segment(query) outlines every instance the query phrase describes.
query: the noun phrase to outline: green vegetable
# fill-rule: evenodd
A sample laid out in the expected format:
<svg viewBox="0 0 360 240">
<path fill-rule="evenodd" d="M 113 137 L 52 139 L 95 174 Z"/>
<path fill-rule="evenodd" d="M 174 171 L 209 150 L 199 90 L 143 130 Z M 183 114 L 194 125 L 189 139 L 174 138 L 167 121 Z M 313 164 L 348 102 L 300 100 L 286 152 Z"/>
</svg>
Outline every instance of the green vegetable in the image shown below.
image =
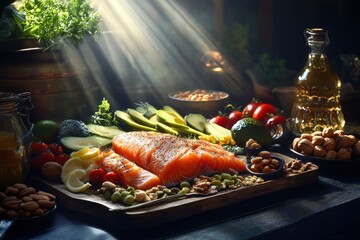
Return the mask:
<svg viewBox="0 0 360 240">
<path fill-rule="evenodd" d="M 78 120 L 70 119 L 68 119 L 61 122 L 59 130 L 59 139 L 70 136 L 79 137 L 85 137 L 89 136 L 89 133 L 87 125 L 83 122 Z"/>
<path fill-rule="evenodd" d="M 26 19 L 23 23 L 24 31 L 24 35 L 32 36 L 37 38 L 47 46 L 70 44 L 75 46 L 80 44 L 83 40 L 85 36 L 92 35 L 99 33 L 99 25 L 101 21 L 100 16 L 97 11 L 93 9 L 88 0 L 65 0 L 61 1 L 57 0 L 23 0 L 20 5 L 19 10 L 24 12 L 26 15 Z"/>
<path fill-rule="evenodd" d="M 100 105 L 98 105 L 98 111 L 96 112 L 90 117 L 89 122 L 89 123 L 106 126 L 116 125 L 119 123 L 118 122 L 115 117 L 113 112 L 110 107 L 110 104 L 104 97 Z"/>
<path fill-rule="evenodd" d="M 111 145 L 111 139 L 93 135 L 95 136 L 81 137 L 64 137 L 60 139 L 60 143 L 64 146 L 67 151 L 77 151 L 87 147 L 92 148 L 96 147 L 99 148 Z"/>
</svg>

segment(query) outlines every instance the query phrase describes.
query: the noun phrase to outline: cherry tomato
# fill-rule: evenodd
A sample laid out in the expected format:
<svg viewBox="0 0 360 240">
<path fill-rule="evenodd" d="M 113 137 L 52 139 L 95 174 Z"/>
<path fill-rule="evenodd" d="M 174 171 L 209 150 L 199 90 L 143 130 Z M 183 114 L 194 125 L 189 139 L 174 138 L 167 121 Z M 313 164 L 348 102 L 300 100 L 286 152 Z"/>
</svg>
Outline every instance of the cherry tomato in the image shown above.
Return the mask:
<svg viewBox="0 0 360 240">
<path fill-rule="evenodd" d="M 225 128 L 229 129 L 231 128 L 229 119 L 226 117 L 221 115 L 217 115 L 219 116 L 216 116 L 210 119 L 209 122 L 214 123 Z"/>
<path fill-rule="evenodd" d="M 43 152 L 47 151 L 49 148 L 47 144 L 41 141 L 35 141 L 37 142 L 33 142 L 31 146 L 31 152 L 33 156 L 38 155 Z"/>
<path fill-rule="evenodd" d="M 265 125 L 268 120 L 268 119 L 272 117 L 272 115 L 276 113 L 277 111 L 276 107 L 273 106 L 273 105 L 266 103 L 259 105 L 255 110 L 252 117 L 253 118 L 264 123 Z"/>
<path fill-rule="evenodd" d="M 97 168 L 90 171 L 89 176 L 89 180 L 91 184 L 97 185 L 101 185 L 103 181 L 102 181 L 104 176 L 105 176 L 106 173 L 104 169 L 100 168 Z"/>
<path fill-rule="evenodd" d="M 243 115 L 243 113 L 241 111 L 237 110 L 233 110 L 229 115 L 229 120 L 231 127 L 238 121 L 241 119 L 242 119 Z"/>
<path fill-rule="evenodd" d="M 111 172 L 106 173 L 102 178 L 102 182 L 109 181 L 115 184 L 118 184 L 120 180 L 119 179 L 118 175 L 116 173 L 111 171 Z"/>
<path fill-rule="evenodd" d="M 286 122 L 286 117 L 285 117 L 281 115 L 278 115 L 274 116 L 269 119 L 268 120 L 266 124 L 267 128 L 271 129 L 272 127 Z"/>
<path fill-rule="evenodd" d="M 56 156 L 60 155 L 64 153 L 63 148 L 62 146 L 56 143 L 50 143 L 52 144 L 48 144 L 48 146 L 51 151 L 52 152 L 53 152 L 55 156 Z"/>
<path fill-rule="evenodd" d="M 47 162 L 51 161 L 55 161 L 55 157 L 53 153 L 49 150 L 43 152 L 41 152 L 40 155 L 36 156 L 37 157 L 32 158 L 31 165 L 34 170 L 40 171 L 41 167 Z"/>
<path fill-rule="evenodd" d="M 58 164 L 64 165 L 69 158 L 70 160 L 70 156 L 66 154 L 63 153 L 58 155 L 55 157 L 55 162 L 60 163 Z"/>
<path fill-rule="evenodd" d="M 259 102 L 254 101 L 245 106 L 245 108 L 243 110 L 243 115 L 248 117 L 252 117 L 254 112 L 256 109 L 261 103 Z"/>
</svg>

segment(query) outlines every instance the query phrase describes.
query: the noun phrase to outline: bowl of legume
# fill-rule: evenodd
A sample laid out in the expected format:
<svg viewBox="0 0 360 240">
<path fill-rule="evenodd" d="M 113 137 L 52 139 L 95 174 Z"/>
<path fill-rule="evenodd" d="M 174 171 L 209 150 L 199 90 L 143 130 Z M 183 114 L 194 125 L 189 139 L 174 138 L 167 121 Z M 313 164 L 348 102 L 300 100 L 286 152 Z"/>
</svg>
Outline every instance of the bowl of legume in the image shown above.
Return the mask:
<svg viewBox="0 0 360 240">
<path fill-rule="evenodd" d="M 169 102 L 170 106 L 171 106 L 182 114 L 198 113 L 202 114 L 206 117 L 210 117 L 218 114 L 218 112 L 222 110 L 229 102 L 229 94 L 225 92 L 220 91 L 200 89 L 190 90 L 179 91 L 173 92 L 169 94 Z"/>
</svg>

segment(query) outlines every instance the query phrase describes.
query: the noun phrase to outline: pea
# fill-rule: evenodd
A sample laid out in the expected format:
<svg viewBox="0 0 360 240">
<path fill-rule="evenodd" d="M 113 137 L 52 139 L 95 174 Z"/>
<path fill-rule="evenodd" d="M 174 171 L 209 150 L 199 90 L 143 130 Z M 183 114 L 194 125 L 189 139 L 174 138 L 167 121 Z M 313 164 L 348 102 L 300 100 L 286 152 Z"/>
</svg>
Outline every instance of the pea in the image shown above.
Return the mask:
<svg viewBox="0 0 360 240">
<path fill-rule="evenodd" d="M 133 204 L 135 200 L 134 201 L 134 196 L 130 195 L 127 195 L 124 199 L 123 201 L 125 205 L 129 206 Z"/>
<path fill-rule="evenodd" d="M 229 181 L 232 177 L 230 174 L 226 173 L 221 173 L 222 180 L 223 179 L 229 179 Z"/>
<path fill-rule="evenodd" d="M 132 195 L 134 195 L 135 189 L 134 187 L 128 187 L 126 190 Z"/>
<path fill-rule="evenodd" d="M 119 202 L 121 199 L 121 193 L 119 191 L 115 191 L 111 196 L 111 201 L 114 203 Z"/>
<path fill-rule="evenodd" d="M 164 193 L 164 191 L 159 191 L 161 190 L 157 191 L 156 194 L 158 195 L 158 199 L 159 198 L 163 197 Z"/>
<path fill-rule="evenodd" d="M 180 183 L 180 189 L 183 189 L 185 187 L 190 188 L 191 186 L 189 182 L 184 181 Z"/>
<path fill-rule="evenodd" d="M 112 192 L 111 192 L 107 190 L 104 192 L 104 198 L 107 200 L 111 200 Z"/>
<path fill-rule="evenodd" d="M 221 175 L 217 174 L 216 174 L 212 177 L 216 180 L 222 181 L 222 179 Z"/>
<path fill-rule="evenodd" d="M 127 191 L 126 190 L 122 192 L 121 191 L 120 198 L 123 203 L 124 201 L 124 200 L 128 195 L 132 195 Z"/>
<path fill-rule="evenodd" d="M 172 187 L 174 188 L 171 188 L 171 192 L 174 192 L 172 193 L 177 194 L 180 190 L 180 189 L 176 187 Z"/>
<path fill-rule="evenodd" d="M 238 176 L 239 175 L 236 174 L 232 175 L 231 180 L 232 180 L 236 181 L 238 177 Z"/>
<path fill-rule="evenodd" d="M 233 185 L 235 183 L 234 180 L 226 179 L 225 178 L 223 182 L 226 186 Z"/>
<path fill-rule="evenodd" d="M 164 194 L 170 195 L 174 194 L 171 190 L 171 189 L 166 188 L 163 190 Z"/>
<path fill-rule="evenodd" d="M 180 190 L 186 193 L 189 193 L 190 192 L 190 188 L 188 187 L 184 187 Z"/>
</svg>

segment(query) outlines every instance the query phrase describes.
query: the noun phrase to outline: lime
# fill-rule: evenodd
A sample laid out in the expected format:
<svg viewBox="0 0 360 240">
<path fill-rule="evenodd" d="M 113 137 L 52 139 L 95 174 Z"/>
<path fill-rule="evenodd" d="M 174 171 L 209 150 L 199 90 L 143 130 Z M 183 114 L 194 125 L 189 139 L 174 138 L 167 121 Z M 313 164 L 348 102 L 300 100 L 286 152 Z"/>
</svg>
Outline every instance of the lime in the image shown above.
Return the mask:
<svg viewBox="0 0 360 240">
<path fill-rule="evenodd" d="M 59 131 L 59 127 L 60 127 L 59 123 L 56 122 L 52 120 L 40 120 L 34 124 L 32 132 L 33 132 L 35 138 L 36 138 L 46 143 L 52 143 L 57 142 L 57 138 Z"/>
<path fill-rule="evenodd" d="M 243 147 L 245 146 L 246 141 L 247 141 L 251 138 L 253 139 L 262 146 L 268 146 L 272 144 L 272 137 L 268 128 L 262 123 L 252 118 L 244 118 L 235 123 L 231 129 L 231 133 L 232 137 L 238 146 Z"/>
</svg>

